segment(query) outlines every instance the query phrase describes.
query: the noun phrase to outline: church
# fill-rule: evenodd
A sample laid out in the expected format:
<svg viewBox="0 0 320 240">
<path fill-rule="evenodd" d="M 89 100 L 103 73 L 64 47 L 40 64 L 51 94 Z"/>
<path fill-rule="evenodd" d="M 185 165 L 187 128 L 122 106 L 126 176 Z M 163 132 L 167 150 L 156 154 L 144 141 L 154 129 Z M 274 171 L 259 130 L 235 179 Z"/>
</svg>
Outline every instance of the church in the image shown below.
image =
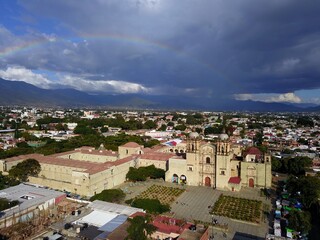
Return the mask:
<svg viewBox="0 0 320 240">
<path fill-rule="evenodd" d="M 178 145 L 170 149 L 169 151 L 184 153 L 179 156 L 175 156 L 169 159 L 168 164 L 168 170 L 166 173 L 166 181 L 176 183 L 182 183 L 193 186 L 205 186 L 223 190 L 238 191 L 243 187 L 271 188 L 271 156 L 267 154 L 263 154 L 257 147 L 251 147 L 243 151 L 241 146 L 230 142 L 227 134 L 220 134 L 218 141 L 214 143 L 207 142 L 203 142 L 198 133 L 192 131 L 187 139 L 186 143 L 183 148 Z"/>
<path fill-rule="evenodd" d="M 158 145 L 152 148 L 146 148 L 134 142 L 130 142 L 118 147 L 118 151 L 106 150 L 102 144 L 98 150 L 92 147 L 83 147 L 70 151 L 46 156 L 39 154 L 29 154 L 0 160 L 0 169 L 5 175 L 14 166 L 23 161 L 31 158 L 37 160 L 41 166 L 41 171 L 37 177 L 28 177 L 31 183 L 51 188 L 74 193 L 85 196 L 92 196 L 106 189 L 114 188 L 125 182 L 130 167 L 139 167 L 153 165 L 166 171 L 165 181 L 193 186 L 204 186 L 216 189 L 235 191 L 239 191 L 242 187 L 265 188 L 271 187 L 271 160 L 270 155 L 261 153 L 259 149 L 252 147 L 243 151 L 241 146 L 230 142 L 228 135 L 222 133 L 216 143 L 204 142 L 198 133 L 192 132 L 185 142 L 180 142 L 173 146 Z"/>
</svg>

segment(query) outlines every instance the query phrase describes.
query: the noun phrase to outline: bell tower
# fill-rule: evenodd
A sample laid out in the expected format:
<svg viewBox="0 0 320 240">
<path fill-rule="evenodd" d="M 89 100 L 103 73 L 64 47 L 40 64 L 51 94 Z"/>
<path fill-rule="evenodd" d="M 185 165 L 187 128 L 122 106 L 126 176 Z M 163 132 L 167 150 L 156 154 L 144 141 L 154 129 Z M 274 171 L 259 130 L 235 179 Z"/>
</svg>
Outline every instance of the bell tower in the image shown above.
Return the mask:
<svg viewBox="0 0 320 240">
<path fill-rule="evenodd" d="M 189 135 L 189 136 L 187 140 L 187 152 L 190 153 L 195 153 L 199 151 L 200 141 L 201 140 L 199 134 L 196 132 L 191 132 Z"/>
<path fill-rule="evenodd" d="M 230 154 L 230 143 L 226 141 L 218 141 L 217 146 L 217 155 L 219 155 L 226 156 Z"/>
</svg>

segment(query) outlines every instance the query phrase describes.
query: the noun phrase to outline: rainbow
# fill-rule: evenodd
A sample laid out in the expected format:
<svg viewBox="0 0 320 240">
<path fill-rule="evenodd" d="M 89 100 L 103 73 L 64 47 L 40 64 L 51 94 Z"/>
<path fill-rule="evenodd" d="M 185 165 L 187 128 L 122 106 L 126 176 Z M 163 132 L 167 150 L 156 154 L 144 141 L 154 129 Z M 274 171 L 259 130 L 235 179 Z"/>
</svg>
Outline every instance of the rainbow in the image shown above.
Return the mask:
<svg viewBox="0 0 320 240">
<path fill-rule="evenodd" d="M 153 47 L 157 49 L 159 49 L 173 53 L 177 56 L 179 56 L 184 59 L 188 59 L 209 70 L 226 80 L 229 78 L 227 76 L 219 71 L 210 64 L 200 59 L 194 57 L 182 50 L 163 43 L 158 41 L 150 40 L 143 38 L 136 37 L 132 36 L 122 35 L 115 35 L 117 34 L 108 35 L 104 34 L 102 35 L 94 34 L 96 35 L 91 35 L 83 34 L 85 35 L 81 35 L 82 39 L 90 40 L 123 42 L 127 43 Z"/>
<path fill-rule="evenodd" d="M 38 40 L 36 41 L 26 42 L 19 45 L 13 46 L 8 47 L 3 49 L 4 50 L 0 50 L 0 58 L 3 58 L 10 55 L 24 51 L 26 51 L 33 48 L 34 47 L 41 46 L 41 45 L 46 43 L 48 41 L 46 40 Z"/>
<path fill-rule="evenodd" d="M 187 59 L 207 69 L 216 75 L 224 80 L 230 81 L 230 79 L 224 74 L 219 71 L 210 64 L 200 59 L 195 58 L 186 52 L 180 49 L 174 48 L 171 46 L 162 43 L 158 41 L 153 41 L 143 38 L 132 36 L 111 34 L 109 35 L 83 35 L 79 37 L 73 38 L 57 38 L 53 42 L 47 39 L 44 39 L 23 43 L 19 45 L 8 47 L 0 51 L 0 58 L 4 58 L 11 55 L 16 54 L 20 52 L 27 51 L 44 46 L 51 43 L 51 44 L 59 42 L 72 42 L 95 41 L 109 41 L 120 42 L 139 45 L 148 46 L 173 53 L 183 59 Z"/>
</svg>

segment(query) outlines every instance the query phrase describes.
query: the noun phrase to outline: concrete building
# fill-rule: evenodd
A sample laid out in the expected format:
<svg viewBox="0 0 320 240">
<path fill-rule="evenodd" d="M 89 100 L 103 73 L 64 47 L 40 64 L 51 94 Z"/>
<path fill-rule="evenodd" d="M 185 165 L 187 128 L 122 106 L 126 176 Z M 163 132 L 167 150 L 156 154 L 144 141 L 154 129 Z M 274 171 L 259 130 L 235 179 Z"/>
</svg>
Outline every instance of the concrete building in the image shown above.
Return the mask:
<svg viewBox="0 0 320 240">
<path fill-rule="evenodd" d="M 60 192 L 32 186 L 23 184 L 15 186 L 0 191 L 0 197 L 6 199 L 10 201 L 19 201 L 19 204 L 15 206 L 5 210 L 1 212 L 0 221 L 0 228 L 8 227 L 15 224 L 19 222 L 26 222 L 36 217 L 45 212 L 49 215 L 50 211 L 60 202 L 66 197 L 66 194 Z"/>
</svg>

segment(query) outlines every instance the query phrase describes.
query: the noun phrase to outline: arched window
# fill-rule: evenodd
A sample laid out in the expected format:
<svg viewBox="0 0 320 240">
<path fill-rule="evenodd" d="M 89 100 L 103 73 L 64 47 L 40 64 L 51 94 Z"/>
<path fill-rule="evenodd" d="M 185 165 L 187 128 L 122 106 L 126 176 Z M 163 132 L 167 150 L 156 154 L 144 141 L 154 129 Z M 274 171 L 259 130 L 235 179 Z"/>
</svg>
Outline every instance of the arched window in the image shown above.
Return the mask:
<svg viewBox="0 0 320 240">
<path fill-rule="evenodd" d="M 211 161 L 210 157 L 206 157 L 206 163 L 209 164 L 210 164 L 210 159 Z"/>
<path fill-rule="evenodd" d="M 194 145 L 193 143 L 191 147 L 193 148 L 190 150 L 194 151 L 195 148 Z"/>
</svg>

